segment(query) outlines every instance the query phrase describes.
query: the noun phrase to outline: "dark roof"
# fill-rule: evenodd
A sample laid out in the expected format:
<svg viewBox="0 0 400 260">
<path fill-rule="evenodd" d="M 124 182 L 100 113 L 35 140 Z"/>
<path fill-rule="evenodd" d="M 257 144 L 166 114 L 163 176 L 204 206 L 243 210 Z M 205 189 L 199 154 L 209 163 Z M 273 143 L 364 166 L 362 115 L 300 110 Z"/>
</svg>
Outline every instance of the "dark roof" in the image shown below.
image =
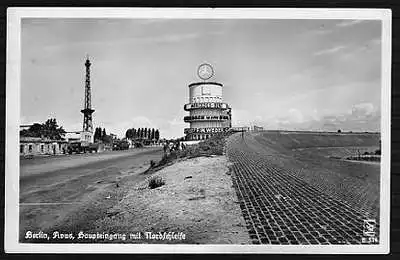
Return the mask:
<svg viewBox="0 0 400 260">
<path fill-rule="evenodd" d="M 215 82 L 197 82 L 189 84 L 189 87 L 200 85 L 210 84 L 213 85 L 218 85 L 222 87 L 223 85 L 223 84 Z"/>
</svg>

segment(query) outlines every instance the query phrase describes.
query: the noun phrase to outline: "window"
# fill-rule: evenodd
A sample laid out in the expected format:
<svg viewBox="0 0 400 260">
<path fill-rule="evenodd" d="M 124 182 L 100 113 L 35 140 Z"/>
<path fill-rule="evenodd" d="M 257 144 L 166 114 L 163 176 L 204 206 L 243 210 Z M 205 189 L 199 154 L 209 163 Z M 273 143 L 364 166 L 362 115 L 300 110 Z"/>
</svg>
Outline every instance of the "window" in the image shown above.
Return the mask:
<svg viewBox="0 0 400 260">
<path fill-rule="evenodd" d="M 24 145 L 20 145 L 20 153 L 24 153 Z"/>
<path fill-rule="evenodd" d="M 44 151 L 44 145 L 42 144 L 41 143 L 40 148 L 41 153 L 45 152 Z"/>
<path fill-rule="evenodd" d="M 30 152 L 32 152 L 32 148 L 33 148 L 31 144 L 28 146 L 29 153 Z"/>
</svg>

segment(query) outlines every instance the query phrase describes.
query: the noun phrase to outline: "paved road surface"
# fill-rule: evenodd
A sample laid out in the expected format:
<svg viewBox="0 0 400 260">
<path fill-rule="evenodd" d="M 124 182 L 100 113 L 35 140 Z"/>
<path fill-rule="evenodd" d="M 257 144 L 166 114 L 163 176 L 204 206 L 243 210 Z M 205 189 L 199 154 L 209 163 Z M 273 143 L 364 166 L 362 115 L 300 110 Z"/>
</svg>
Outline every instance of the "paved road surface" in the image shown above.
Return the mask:
<svg viewBox="0 0 400 260">
<path fill-rule="evenodd" d="M 135 182 L 144 180 L 145 176 L 138 174 L 148 168 L 150 160 L 159 161 L 162 156 L 162 148 L 144 148 L 136 150 L 119 151 L 96 154 L 72 155 L 42 158 L 36 158 L 28 160 L 21 160 L 20 199 L 20 240 L 24 237 L 27 231 L 37 232 L 41 231 L 51 233 L 56 230 L 62 232 L 78 232 L 92 227 L 95 220 L 105 215 L 107 210 L 122 198 L 125 192 L 124 187 Z"/>
<path fill-rule="evenodd" d="M 227 154 L 231 162 L 233 162 L 232 171 L 233 182 L 252 242 L 256 244 L 361 244 L 363 234 L 363 220 L 369 218 L 367 213 L 350 205 L 351 198 L 346 202 L 338 195 L 334 193 L 328 194 L 335 186 L 351 187 L 355 180 L 343 179 L 337 183 L 332 182 L 333 178 L 330 174 L 325 175 L 317 172 L 323 178 L 313 178 L 314 182 L 309 182 L 310 178 L 303 178 L 284 166 L 275 161 L 281 157 L 268 147 L 258 146 L 254 143 L 250 134 L 246 134 L 243 139 L 240 134 L 235 134 L 228 139 L 227 146 Z M 380 227 L 376 224 L 375 230 L 378 235 Z"/>
</svg>

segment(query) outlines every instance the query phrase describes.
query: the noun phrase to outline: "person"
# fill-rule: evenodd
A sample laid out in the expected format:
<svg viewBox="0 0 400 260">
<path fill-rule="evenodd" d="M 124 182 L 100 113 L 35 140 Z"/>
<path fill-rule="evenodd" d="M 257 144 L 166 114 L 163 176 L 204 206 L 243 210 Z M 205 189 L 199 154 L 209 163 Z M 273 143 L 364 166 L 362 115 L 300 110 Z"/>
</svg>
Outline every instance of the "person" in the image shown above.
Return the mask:
<svg viewBox="0 0 400 260">
<path fill-rule="evenodd" d="M 166 142 L 163 146 L 164 154 L 168 153 L 167 152 L 167 149 L 168 147 Z"/>
</svg>

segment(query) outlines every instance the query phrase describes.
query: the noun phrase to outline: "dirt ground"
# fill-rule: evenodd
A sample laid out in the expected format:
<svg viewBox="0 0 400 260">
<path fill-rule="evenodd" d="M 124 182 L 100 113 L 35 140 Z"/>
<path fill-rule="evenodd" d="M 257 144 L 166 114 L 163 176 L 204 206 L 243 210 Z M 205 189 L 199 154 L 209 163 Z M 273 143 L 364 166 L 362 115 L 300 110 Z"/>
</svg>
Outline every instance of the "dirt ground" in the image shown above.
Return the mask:
<svg viewBox="0 0 400 260">
<path fill-rule="evenodd" d="M 148 178 L 132 188 L 122 200 L 114 207 L 108 211 L 108 217 L 96 222 L 97 228 L 88 233 L 104 232 L 123 233 L 127 234 L 127 241 L 119 242 L 138 243 L 174 243 L 197 244 L 250 244 L 249 236 L 245 226 L 231 178 L 228 171 L 228 162 L 225 156 L 216 156 L 214 157 L 202 157 L 184 160 L 167 167 L 147 177 Z M 145 232 L 153 232 L 153 234 L 163 234 L 173 232 L 179 235 L 177 239 L 147 239 Z M 154 189 L 148 189 L 148 180 L 158 175 L 165 181 L 165 185 Z M 184 233 L 185 239 L 181 238 Z M 133 234 L 134 238 L 128 235 Z"/>
</svg>

